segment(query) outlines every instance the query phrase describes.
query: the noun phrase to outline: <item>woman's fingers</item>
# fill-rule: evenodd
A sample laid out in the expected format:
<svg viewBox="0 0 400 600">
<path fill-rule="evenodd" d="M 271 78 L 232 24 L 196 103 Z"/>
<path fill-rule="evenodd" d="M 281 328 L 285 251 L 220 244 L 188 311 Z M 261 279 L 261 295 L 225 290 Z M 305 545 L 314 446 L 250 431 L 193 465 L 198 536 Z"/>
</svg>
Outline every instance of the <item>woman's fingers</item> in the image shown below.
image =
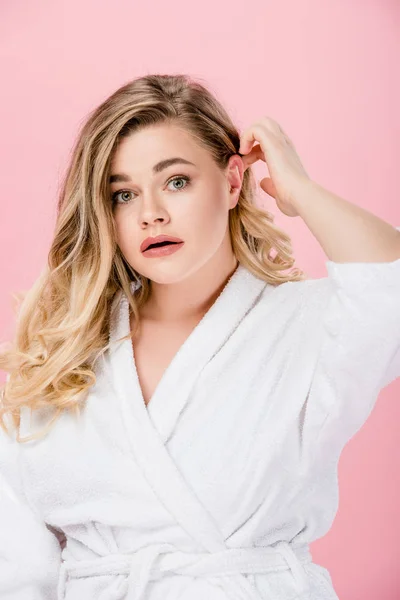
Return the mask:
<svg viewBox="0 0 400 600">
<path fill-rule="evenodd" d="M 266 162 L 266 160 L 263 152 L 261 147 L 258 143 L 257 145 L 253 147 L 249 153 L 242 156 L 242 158 L 244 165 L 245 169 L 246 169 L 252 164 L 259 160 L 264 160 L 262 161 Z"/>
</svg>

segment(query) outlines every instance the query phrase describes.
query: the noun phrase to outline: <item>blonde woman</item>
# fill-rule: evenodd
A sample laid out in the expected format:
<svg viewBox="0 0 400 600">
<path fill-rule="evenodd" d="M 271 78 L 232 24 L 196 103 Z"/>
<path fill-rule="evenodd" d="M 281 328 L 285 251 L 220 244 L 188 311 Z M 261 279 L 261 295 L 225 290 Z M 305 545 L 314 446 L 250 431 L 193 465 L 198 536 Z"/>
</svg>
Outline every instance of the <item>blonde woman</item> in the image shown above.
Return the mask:
<svg viewBox="0 0 400 600">
<path fill-rule="evenodd" d="M 8 373 L 1 404 L 0 597 L 4 600 L 248 600 L 337 600 L 329 570 L 313 561 L 308 545 L 329 531 L 338 505 L 337 466 L 342 448 L 366 421 L 381 389 L 400 375 L 400 231 L 380 218 L 324 189 L 308 176 L 290 139 L 274 120 L 264 116 L 240 134 L 222 106 L 204 85 L 186 76 L 149 75 L 125 84 L 93 111 L 80 132 L 60 194 L 56 227 L 47 267 L 19 305 L 15 340 L 1 355 L 0 366 Z M 256 183 L 250 165 L 264 160 L 270 174 L 260 184 L 286 216 L 302 218 L 327 255 L 327 277 L 314 280 L 295 268 L 289 236 L 274 224 L 272 214 L 255 206 Z"/>
</svg>

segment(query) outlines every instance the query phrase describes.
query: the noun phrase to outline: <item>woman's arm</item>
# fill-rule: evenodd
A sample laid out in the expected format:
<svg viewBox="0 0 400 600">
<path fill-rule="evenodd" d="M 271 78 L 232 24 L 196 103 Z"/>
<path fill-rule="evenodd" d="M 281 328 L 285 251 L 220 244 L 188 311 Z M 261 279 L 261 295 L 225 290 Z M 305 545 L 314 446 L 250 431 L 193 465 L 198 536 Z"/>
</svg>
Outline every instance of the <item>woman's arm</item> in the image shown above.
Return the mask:
<svg viewBox="0 0 400 600">
<path fill-rule="evenodd" d="M 29 503 L 25 491 L 20 468 L 20 456 L 21 445 L 15 441 L 15 431 L 11 437 L 0 428 L 0 600 L 43 600 L 56 598 L 58 581 L 61 564 L 61 549 L 59 541 L 34 508 Z"/>
<path fill-rule="evenodd" d="M 322 247 L 331 262 L 340 263 L 378 263 L 393 262 L 400 259 L 400 233 L 393 226 L 364 209 L 353 204 L 328 191 L 311 179 L 305 169 L 292 141 L 277 122 L 267 115 L 257 120 L 241 134 L 239 152 L 245 169 L 258 160 L 266 162 L 270 177 L 265 177 L 259 182 L 261 188 L 275 199 L 278 207 L 284 214 L 290 217 L 301 216 Z"/>
<path fill-rule="evenodd" d="M 388 223 L 366 210 L 345 200 L 324 188 L 312 180 L 299 183 L 291 200 L 297 211 L 317 240 L 330 260 L 337 263 L 354 262 L 390 262 L 400 259 L 400 231 Z"/>
</svg>

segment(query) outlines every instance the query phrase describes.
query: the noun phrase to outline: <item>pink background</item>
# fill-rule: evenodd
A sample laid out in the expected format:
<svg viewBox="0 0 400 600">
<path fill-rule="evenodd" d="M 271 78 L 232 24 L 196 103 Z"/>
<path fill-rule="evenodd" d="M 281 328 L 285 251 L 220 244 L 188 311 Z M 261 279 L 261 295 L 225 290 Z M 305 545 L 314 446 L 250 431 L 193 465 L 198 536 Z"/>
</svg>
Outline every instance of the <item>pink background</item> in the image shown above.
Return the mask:
<svg viewBox="0 0 400 600">
<path fill-rule="evenodd" d="M 202 79 L 222 101 L 241 130 L 263 114 L 276 119 L 292 139 L 310 176 L 327 188 L 400 227 L 399 183 L 400 129 L 399 49 L 400 3 L 396 0 L 288 0 L 251 2 L 203 0 L 200 5 L 179 1 L 66 0 L 2 0 L 0 7 L 0 40 L 2 84 L 0 120 L 1 138 L 1 192 L 0 251 L 2 289 L 0 296 L 0 340 L 7 340 L 13 329 L 11 291 L 29 288 L 47 260 L 55 216 L 57 190 L 77 129 L 87 113 L 118 87 L 132 78 L 149 73 L 186 73 Z M 400 379 L 383 390 L 368 422 L 345 448 L 339 466 L 340 508 L 330 533 L 311 545 L 314 561 L 328 567 L 340 600 L 394 600 L 400 598 L 400 576 L 398 542 L 400 531 L 400 471 L 399 467 Z M 273 199 L 260 192 L 260 199 L 276 216 L 276 222 L 291 234 L 298 265 L 313 277 L 325 276 L 325 254 L 300 218 L 291 219 L 279 212 Z M 256 163 L 256 175 L 266 174 L 264 165 Z"/>
</svg>

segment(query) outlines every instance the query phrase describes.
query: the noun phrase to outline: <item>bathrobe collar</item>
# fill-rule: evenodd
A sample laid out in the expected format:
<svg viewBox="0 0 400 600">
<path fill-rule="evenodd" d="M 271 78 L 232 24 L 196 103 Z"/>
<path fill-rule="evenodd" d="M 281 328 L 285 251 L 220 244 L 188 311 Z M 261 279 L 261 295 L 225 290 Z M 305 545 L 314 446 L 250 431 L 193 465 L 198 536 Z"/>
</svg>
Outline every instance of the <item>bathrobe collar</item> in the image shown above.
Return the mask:
<svg viewBox="0 0 400 600">
<path fill-rule="evenodd" d="M 226 547 L 223 536 L 215 521 L 202 504 L 181 473 L 167 449 L 166 442 L 177 425 L 180 414 L 190 399 L 191 393 L 202 370 L 219 350 L 257 300 L 267 284 L 239 264 L 220 295 L 180 348 L 165 371 L 149 404 L 145 405 L 140 387 L 130 338 L 119 343 L 118 339 L 129 333 L 129 305 L 126 295 L 121 293 L 115 311 L 111 313 L 110 340 L 114 346 L 109 349 L 109 373 L 120 404 L 127 437 L 136 462 L 159 499 L 198 546 L 210 552 L 222 550 Z"/>
<path fill-rule="evenodd" d="M 110 327 L 111 357 L 110 361 L 115 381 L 118 385 L 121 397 L 125 401 L 129 419 L 137 418 L 139 423 L 150 419 L 165 443 L 173 432 L 182 411 L 189 400 L 191 391 L 200 373 L 234 331 L 253 305 L 267 284 L 264 280 L 256 277 L 240 263 L 216 300 L 179 349 L 165 371 L 146 407 L 139 382 L 133 351 L 131 338 L 118 343 L 119 339 L 129 333 L 129 302 L 122 290 L 118 293 L 118 298 L 114 300 Z M 132 281 L 131 288 L 133 292 L 139 285 Z"/>
</svg>

